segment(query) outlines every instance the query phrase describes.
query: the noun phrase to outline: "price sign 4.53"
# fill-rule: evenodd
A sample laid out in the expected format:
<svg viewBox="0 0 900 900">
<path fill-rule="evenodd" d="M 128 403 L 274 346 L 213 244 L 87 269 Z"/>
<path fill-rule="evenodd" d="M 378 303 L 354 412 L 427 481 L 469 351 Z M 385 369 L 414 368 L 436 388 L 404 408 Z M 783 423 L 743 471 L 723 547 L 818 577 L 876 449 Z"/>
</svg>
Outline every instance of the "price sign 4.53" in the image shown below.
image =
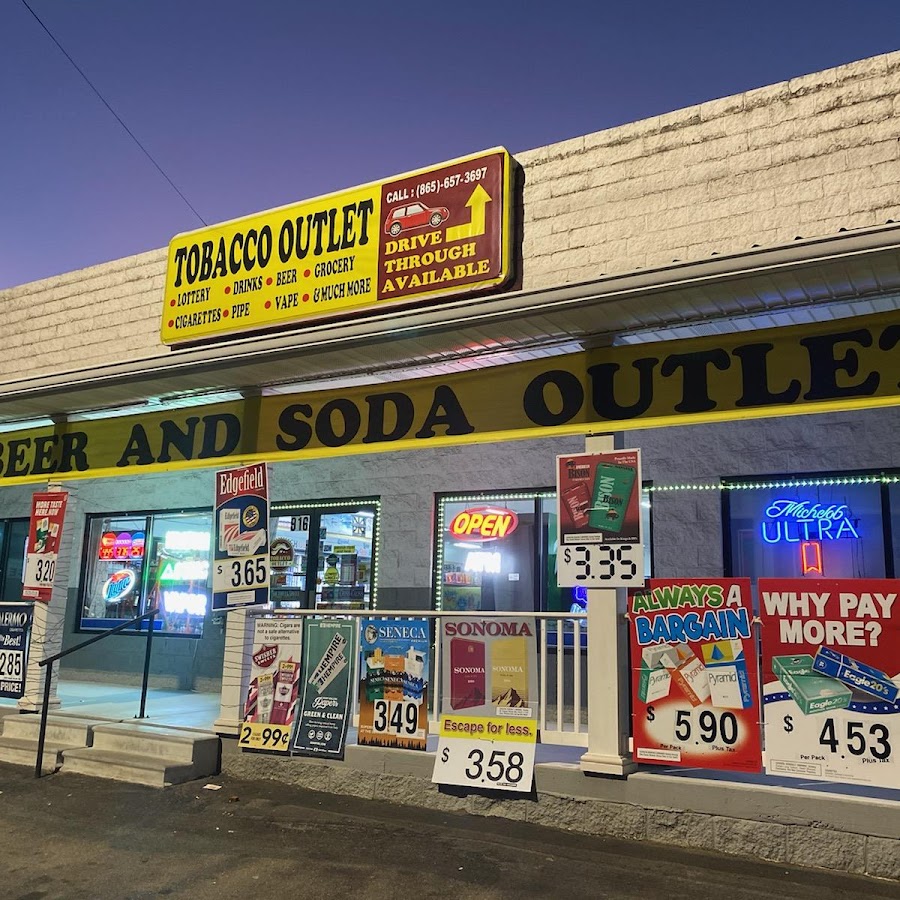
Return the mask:
<svg viewBox="0 0 900 900">
<path fill-rule="evenodd" d="M 897 748 L 900 743 L 900 712 L 885 712 L 890 708 L 897 709 L 895 704 L 882 704 L 884 708 L 876 715 L 845 708 L 806 715 L 792 699 L 766 703 L 766 739 L 765 766 L 767 772 L 789 776 L 874 785 L 895 788 L 900 786 L 900 770 Z"/>
</svg>

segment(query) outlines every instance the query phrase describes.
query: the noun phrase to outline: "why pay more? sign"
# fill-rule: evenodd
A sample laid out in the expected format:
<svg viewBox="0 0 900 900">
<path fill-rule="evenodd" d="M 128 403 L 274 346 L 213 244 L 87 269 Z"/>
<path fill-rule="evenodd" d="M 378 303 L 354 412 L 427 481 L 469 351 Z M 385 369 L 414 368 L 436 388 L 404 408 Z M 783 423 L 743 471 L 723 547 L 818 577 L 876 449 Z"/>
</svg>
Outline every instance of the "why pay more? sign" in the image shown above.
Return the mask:
<svg viewBox="0 0 900 900">
<path fill-rule="evenodd" d="M 860 783 L 897 788 L 900 782 L 900 581 L 883 579 L 816 580 L 760 578 L 758 589 L 762 623 L 763 689 L 765 712 L 765 764 L 767 772 L 801 778 Z"/>
<path fill-rule="evenodd" d="M 505 149 L 499 148 L 375 183 L 177 236 L 170 243 L 161 334 L 162 342 L 172 344 L 362 311 L 380 310 L 398 303 L 488 289 L 503 284 L 510 275 L 511 158 Z"/>
</svg>

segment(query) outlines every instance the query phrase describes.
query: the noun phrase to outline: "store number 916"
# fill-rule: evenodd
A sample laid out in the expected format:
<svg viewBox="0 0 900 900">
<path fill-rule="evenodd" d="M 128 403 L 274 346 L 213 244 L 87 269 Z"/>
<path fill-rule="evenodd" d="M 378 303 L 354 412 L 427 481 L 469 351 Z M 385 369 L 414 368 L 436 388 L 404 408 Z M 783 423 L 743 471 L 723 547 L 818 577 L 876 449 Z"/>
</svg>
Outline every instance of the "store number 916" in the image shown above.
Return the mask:
<svg viewBox="0 0 900 900">
<path fill-rule="evenodd" d="M 560 584 L 594 586 L 633 586 L 643 584 L 643 548 L 638 544 L 608 544 L 574 545 L 561 547 L 561 559 L 558 563 L 560 576 Z"/>
</svg>

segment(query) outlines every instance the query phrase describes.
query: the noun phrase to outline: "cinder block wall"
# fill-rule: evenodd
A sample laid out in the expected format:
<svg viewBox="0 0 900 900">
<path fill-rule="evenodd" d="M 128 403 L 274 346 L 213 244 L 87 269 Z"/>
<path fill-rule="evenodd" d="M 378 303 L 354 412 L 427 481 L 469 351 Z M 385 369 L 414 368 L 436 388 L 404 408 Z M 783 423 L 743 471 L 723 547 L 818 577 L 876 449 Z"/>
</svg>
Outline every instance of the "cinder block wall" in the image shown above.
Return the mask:
<svg viewBox="0 0 900 900">
<path fill-rule="evenodd" d="M 900 219 L 898 119 L 900 112 L 900 51 L 514 155 L 524 169 L 523 287 L 528 290 L 662 265 L 779 244 Z M 4 352 L 0 361 L 0 387 L 43 374 L 89 370 L 98 364 L 167 356 L 158 336 L 167 251 L 161 249 L 0 292 L 4 316 Z M 304 199 L 285 195 L 285 204 Z"/>
</svg>

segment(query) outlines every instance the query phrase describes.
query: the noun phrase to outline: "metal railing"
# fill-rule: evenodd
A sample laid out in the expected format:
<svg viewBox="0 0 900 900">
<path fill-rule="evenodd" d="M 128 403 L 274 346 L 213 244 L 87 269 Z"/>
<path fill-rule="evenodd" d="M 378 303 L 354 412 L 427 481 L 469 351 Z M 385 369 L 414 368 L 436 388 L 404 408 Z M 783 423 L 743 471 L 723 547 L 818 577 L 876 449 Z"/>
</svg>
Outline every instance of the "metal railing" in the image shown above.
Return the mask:
<svg viewBox="0 0 900 900">
<path fill-rule="evenodd" d="M 398 610 L 291 610 L 259 610 L 257 615 L 284 617 L 321 617 L 425 619 L 433 620 L 429 729 L 438 729 L 442 698 L 440 628 L 442 619 L 469 617 L 488 618 L 532 617 L 537 621 L 538 681 L 537 717 L 541 743 L 588 747 L 587 695 L 582 669 L 586 663 L 586 613 L 562 615 L 558 613 L 504 611 L 464 612 Z M 358 692 L 353 690 L 354 725 L 358 720 Z M 353 663 L 352 678 L 357 682 L 359 659 L 356 653 Z"/>
<path fill-rule="evenodd" d="M 45 674 L 42 709 L 35 769 L 35 778 L 42 778 L 42 769 L 53 668 L 54 663 L 74 652 L 112 635 L 128 629 L 145 620 L 149 620 L 146 643 L 139 715 L 134 718 L 145 719 L 145 714 L 154 623 L 158 610 L 153 609 L 120 625 L 105 631 L 39 662 L 39 667 L 48 667 Z"/>
</svg>

